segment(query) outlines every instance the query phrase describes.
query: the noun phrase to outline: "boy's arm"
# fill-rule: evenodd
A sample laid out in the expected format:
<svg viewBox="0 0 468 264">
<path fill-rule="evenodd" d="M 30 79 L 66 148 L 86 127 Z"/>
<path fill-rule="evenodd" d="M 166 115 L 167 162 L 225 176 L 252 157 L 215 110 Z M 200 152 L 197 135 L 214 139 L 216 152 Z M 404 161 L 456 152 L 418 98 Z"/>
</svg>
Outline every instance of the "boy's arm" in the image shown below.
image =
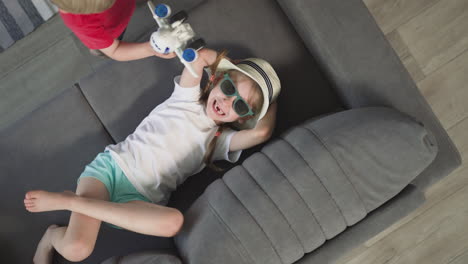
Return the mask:
<svg viewBox="0 0 468 264">
<path fill-rule="evenodd" d="M 153 50 L 149 42 L 139 43 L 129 43 L 120 41 L 115 39 L 113 43 L 108 47 L 100 50 L 106 55 L 111 58 L 118 61 L 127 61 L 136 60 L 152 56 L 156 56 L 167 59 L 173 58 L 176 56 L 175 53 L 165 54 L 158 53 Z"/>
<path fill-rule="evenodd" d="M 198 77 L 194 77 L 187 68 L 184 68 L 181 77 L 179 85 L 182 87 L 193 87 L 199 84 L 201 80 L 203 73 L 204 68 L 214 63 L 217 57 L 217 52 L 210 49 L 204 48 L 198 51 L 198 57 L 195 61 L 191 63 L 192 68 L 198 75 Z"/>
<path fill-rule="evenodd" d="M 230 142 L 229 151 L 236 151 L 246 149 L 262 143 L 268 140 L 271 136 L 273 132 L 275 125 L 276 121 L 277 103 L 275 102 L 270 105 L 268 110 L 265 116 L 260 120 L 258 122 L 255 128 L 246 130 L 242 130 L 234 134 Z"/>
</svg>

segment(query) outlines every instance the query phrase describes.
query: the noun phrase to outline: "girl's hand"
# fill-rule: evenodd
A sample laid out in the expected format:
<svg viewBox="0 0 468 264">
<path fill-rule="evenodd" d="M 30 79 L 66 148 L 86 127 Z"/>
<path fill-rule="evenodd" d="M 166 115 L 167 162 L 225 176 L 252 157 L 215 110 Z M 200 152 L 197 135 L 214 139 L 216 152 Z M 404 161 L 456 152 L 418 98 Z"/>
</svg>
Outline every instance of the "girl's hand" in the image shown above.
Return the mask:
<svg viewBox="0 0 468 264">
<path fill-rule="evenodd" d="M 277 103 L 273 102 L 270 106 L 266 114 L 262 119 L 258 121 L 257 125 L 252 129 L 242 130 L 234 134 L 231 140 L 229 148 L 230 151 L 236 151 L 246 149 L 262 143 L 268 140 L 271 136 L 273 132 L 275 125 L 276 121 Z"/>
<path fill-rule="evenodd" d="M 198 51 L 198 57 L 195 61 L 191 63 L 193 70 L 197 73 L 198 77 L 194 77 L 187 68 L 184 68 L 180 81 L 179 85 L 182 87 L 193 87 L 199 84 L 201 80 L 204 68 L 205 67 L 210 65 L 215 62 L 217 56 L 217 52 L 213 50 L 204 48 Z"/>
<path fill-rule="evenodd" d="M 268 140 L 271 136 L 273 132 L 276 122 L 277 104 L 276 100 L 275 102 L 271 103 L 264 117 L 260 120 L 258 122 L 256 126 L 253 130 L 254 130 L 259 134 L 261 139 L 264 141 Z"/>
</svg>

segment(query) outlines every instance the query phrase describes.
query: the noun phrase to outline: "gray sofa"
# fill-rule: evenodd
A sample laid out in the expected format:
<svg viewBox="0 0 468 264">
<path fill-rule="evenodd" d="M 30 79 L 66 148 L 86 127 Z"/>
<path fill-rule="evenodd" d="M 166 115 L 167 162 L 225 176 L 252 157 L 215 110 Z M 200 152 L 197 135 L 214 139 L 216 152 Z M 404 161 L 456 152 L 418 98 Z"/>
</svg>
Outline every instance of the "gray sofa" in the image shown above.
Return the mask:
<svg viewBox="0 0 468 264">
<path fill-rule="evenodd" d="M 255 56 L 265 58 L 276 68 L 283 87 L 280 97 L 277 127 L 271 143 L 244 152 L 238 164 L 220 164 L 226 172 L 214 172 L 206 169 L 190 178 L 172 195 L 169 205 L 184 211 L 186 219 L 183 231 L 174 239 L 143 236 L 103 225 L 94 252 L 84 263 L 99 263 L 107 259 L 107 263 L 164 263 L 163 256 L 168 256 L 168 264 L 182 261 L 190 263 L 263 263 L 270 254 L 257 250 L 251 240 L 259 237 L 246 234 L 230 248 L 228 235 L 221 240 L 209 240 L 220 234 L 199 218 L 207 210 L 206 201 L 219 197 L 219 209 L 230 208 L 226 187 L 235 189 L 237 184 L 249 187 L 238 191 L 258 192 L 251 179 L 243 177 L 242 169 L 259 166 L 259 174 L 253 177 L 258 180 L 275 173 L 260 171 L 266 154 L 285 152 L 277 144 L 302 127 L 317 124 L 346 124 L 347 117 L 339 122 L 332 122 L 341 116 L 361 112 L 376 113 L 389 111 L 402 119 L 423 124 L 413 138 L 425 146 L 430 142 L 438 148 L 427 148 L 417 169 L 394 174 L 402 176 L 395 189 L 370 207 L 347 206 L 349 217 L 340 225 L 333 226 L 323 238 L 300 245 L 296 242 L 271 246 L 270 250 L 280 250 L 279 263 L 331 263 L 340 255 L 381 231 L 416 208 L 424 202 L 424 190 L 457 167 L 461 161 L 458 152 L 361 0 L 280 0 L 236 1 L 220 0 L 167 2 L 175 9 L 187 9 L 192 26 L 213 49 L 228 48 L 233 58 Z M 116 62 L 96 59 L 85 55 L 86 50 L 77 44 L 72 44 L 77 60 L 65 65 L 67 52 L 59 49 L 64 59 L 57 64 L 35 64 L 34 60 L 27 60 L 22 67 L 31 72 L 44 72 L 37 88 L 31 80 L 23 81 L 9 70 L 9 82 L 0 88 L 10 91 L 6 97 L 23 99 L 13 104 L 6 99 L 15 115 L 2 124 L 0 132 L 0 146 L 3 190 L 0 194 L 2 260 L 8 263 L 29 263 L 37 243 L 49 224 L 67 224 L 69 212 L 28 214 L 22 206 L 23 194 L 32 188 L 58 191 L 75 188 L 77 178 L 83 169 L 106 145 L 123 140 L 150 111 L 169 96 L 173 87 L 173 77 L 182 71 L 180 62 L 152 58 L 131 62 Z M 147 40 L 155 25 L 145 6 L 136 10 L 125 36 L 128 40 Z M 258 241 L 265 243 L 291 233 L 274 233 L 277 222 L 256 223 L 251 221 L 252 233 L 266 228 L 267 238 Z M 261 195 L 242 203 L 244 212 L 260 207 L 266 197 Z M 62 71 L 72 80 L 61 88 L 48 74 L 58 74 Z M 312 235 L 304 235 L 302 242 L 312 237 L 314 229 L 309 223 L 301 227 Z M 232 254 L 235 245 L 245 247 L 241 259 Z M 314 138 L 303 137 L 299 146 L 307 146 Z M 46 91 L 37 96 L 31 96 L 33 88 Z M 280 203 L 281 212 L 288 209 L 287 203 Z M 67 263 L 59 256 L 55 256 L 56 263 Z M 233 221 L 228 227 L 245 226 Z M 272 198 L 278 193 L 273 189 L 270 194 Z M 290 210 L 296 215 L 304 211 Z M 345 188 L 337 193 L 353 190 Z"/>
</svg>

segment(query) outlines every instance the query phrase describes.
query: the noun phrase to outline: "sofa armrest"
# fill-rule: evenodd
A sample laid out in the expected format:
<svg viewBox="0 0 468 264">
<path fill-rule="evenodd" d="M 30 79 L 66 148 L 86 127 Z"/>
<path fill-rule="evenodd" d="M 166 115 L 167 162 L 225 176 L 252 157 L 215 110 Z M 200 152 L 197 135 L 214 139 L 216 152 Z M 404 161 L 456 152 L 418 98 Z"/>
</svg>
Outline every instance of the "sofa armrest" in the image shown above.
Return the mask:
<svg viewBox="0 0 468 264">
<path fill-rule="evenodd" d="M 352 108 L 371 106 L 390 106 L 413 117 L 424 124 L 434 135 L 439 146 L 439 152 L 437 157 L 428 169 L 421 174 L 413 183 L 423 188 L 446 175 L 461 164 L 460 155 L 444 129 L 426 101 L 419 91 L 411 77 L 377 25 L 367 8 L 361 0 L 350 0 L 346 1 L 334 0 L 295 0 L 291 1 L 279 0 L 278 1 L 310 51 L 319 63 L 347 107 Z"/>
</svg>

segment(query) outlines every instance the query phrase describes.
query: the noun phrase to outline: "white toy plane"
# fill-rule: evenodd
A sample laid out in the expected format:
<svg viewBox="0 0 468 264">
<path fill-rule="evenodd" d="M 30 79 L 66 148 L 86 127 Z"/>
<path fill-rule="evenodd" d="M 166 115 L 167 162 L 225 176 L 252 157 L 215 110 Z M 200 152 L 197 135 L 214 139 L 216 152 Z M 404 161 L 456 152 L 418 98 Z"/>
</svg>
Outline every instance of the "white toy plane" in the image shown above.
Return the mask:
<svg viewBox="0 0 468 264">
<path fill-rule="evenodd" d="M 165 4 L 159 4 L 155 7 L 151 1 L 148 1 L 147 4 L 153 15 L 153 17 L 156 21 L 159 27 L 157 31 L 153 32 L 150 38 L 150 43 L 153 49 L 157 52 L 164 54 L 175 52 L 181 61 L 194 77 L 198 77 L 198 76 L 193 69 L 190 63 L 196 60 L 198 56 L 197 51 L 202 48 L 205 44 L 204 40 L 200 38 L 195 40 L 195 34 L 189 23 L 183 23 L 187 16 L 187 15 L 183 10 L 170 17 L 171 11 L 169 6 Z"/>
</svg>

